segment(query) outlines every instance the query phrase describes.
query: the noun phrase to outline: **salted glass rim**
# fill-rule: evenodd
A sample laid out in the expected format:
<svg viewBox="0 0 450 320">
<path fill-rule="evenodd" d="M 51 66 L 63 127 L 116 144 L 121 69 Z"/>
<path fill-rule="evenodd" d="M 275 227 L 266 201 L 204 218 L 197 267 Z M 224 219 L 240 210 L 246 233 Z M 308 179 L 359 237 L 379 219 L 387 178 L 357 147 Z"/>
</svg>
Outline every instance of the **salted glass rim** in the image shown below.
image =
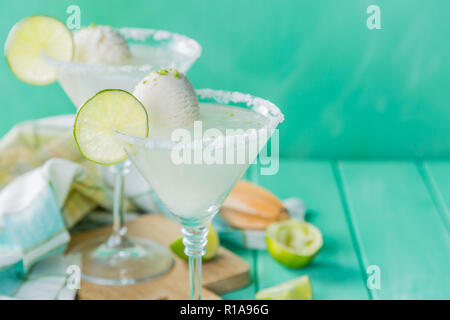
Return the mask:
<svg viewBox="0 0 450 320">
<path fill-rule="evenodd" d="M 189 52 L 186 61 L 190 61 L 187 70 L 201 55 L 202 51 L 202 47 L 196 40 L 185 35 L 161 29 L 123 27 L 121 28 L 114 28 L 122 34 L 128 42 L 130 40 L 145 42 L 149 37 L 153 37 L 153 40 L 161 42 L 171 38 L 181 46 Z M 93 72 L 97 73 L 136 72 L 149 72 L 155 69 L 155 66 L 151 64 L 133 65 L 122 64 L 114 65 L 90 64 L 72 61 L 65 61 L 52 58 L 48 56 L 44 56 L 45 61 L 57 68 L 65 69 L 72 72 L 87 73 Z M 167 67 L 174 67 L 172 66 L 164 66 Z M 179 70 L 185 72 L 186 70 Z"/>
<path fill-rule="evenodd" d="M 238 143 L 235 137 L 238 136 L 245 139 L 256 139 L 262 134 L 269 132 L 269 137 L 280 123 L 284 121 L 284 116 L 280 109 L 274 104 L 268 100 L 248 94 L 240 93 L 242 92 L 219 90 L 206 88 L 204 89 L 197 89 L 196 92 L 200 99 L 213 99 L 218 105 L 223 104 L 228 105 L 230 102 L 236 104 L 244 104 L 252 110 L 266 117 L 269 121 L 265 126 L 257 130 L 251 130 L 239 135 L 225 136 L 224 146 L 234 145 Z M 142 138 L 132 135 L 119 132 L 116 132 L 116 137 L 123 142 L 147 148 L 156 149 L 171 149 L 176 146 L 180 146 L 180 142 L 176 142 L 169 140 L 155 139 L 150 137 Z M 198 147 L 202 147 L 215 141 L 219 138 L 223 136 L 211 138 L 205 138 L 201 140 L 195 140 L 191 143 L 184 144 L 184 146 L 194 149 Z"/>
</svg>

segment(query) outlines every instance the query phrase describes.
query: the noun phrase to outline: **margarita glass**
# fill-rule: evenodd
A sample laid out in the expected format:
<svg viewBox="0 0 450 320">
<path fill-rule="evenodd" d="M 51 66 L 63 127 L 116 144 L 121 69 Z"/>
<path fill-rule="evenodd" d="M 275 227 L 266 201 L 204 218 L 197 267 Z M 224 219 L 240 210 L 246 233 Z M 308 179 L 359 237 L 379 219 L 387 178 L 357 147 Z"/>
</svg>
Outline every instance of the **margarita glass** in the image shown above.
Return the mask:
<svg viewBox="0 0 450 320">
<path fill-rule="evenodd" d="M 134 88 L 145 75 L 162 67 L 176 68 L 185 73 L 201 54 L 201 46 L 194 40 L 182 35 L 162 30 L 135 28 L 122 28 L 118 30 L 128 43 L 132 57 L 125 65 L 101 65 L 62 61 L 56 60 L 45 56 L 46 61 L 56 68 L 58 81 L 70 99 L 77 108 L 81 107 L 85 101 L 99 91 L 109 88 L 121 89 L 132 92 Z M 83 243 L 73 250 L 83 254 L 82 277 L 89 281 L 105 285 L 126 285 L 154 278 L 169 270 L 173 263 L 170 253 L 162 246 L 152 241 L 138 238 L 128 238 L 126 234 L 124 204 L 124 176 L 129 172 L 131 163 L 127 160 L 109 167 L 114 177 L 113 208 L 113 232 L 108 238 L 99 238 Z"/>
<path fill-rule="evenodd" d="M 152 132 L 152 127 L 148 138 L 141 138 L 117 132 L 117 137 L 123 142 L 126 153 L 174 217 L 182 226 L 183 241 L 186 254 L 189 258 L 190 299 L 202 299 L 201 271 L 201 258 L 205 251 L 206 239 L 208 231 L 208 225 L 233 187 L 256 157 L 278 125 L 283 119 L 283 115 L 275 105 L 266 100 L 241 93 L 203 89 L 197 91 L 200 103 L 199 108 L 200 116 L 193 126 Z M 192 133 L 193 139 L 173 141 L 175 136 L 188 136 Z M 198 139 L 198 125 L 202 126 L 204 133 Z M 176 133 L 176 129 L 182 129 Z"/>
</svg>

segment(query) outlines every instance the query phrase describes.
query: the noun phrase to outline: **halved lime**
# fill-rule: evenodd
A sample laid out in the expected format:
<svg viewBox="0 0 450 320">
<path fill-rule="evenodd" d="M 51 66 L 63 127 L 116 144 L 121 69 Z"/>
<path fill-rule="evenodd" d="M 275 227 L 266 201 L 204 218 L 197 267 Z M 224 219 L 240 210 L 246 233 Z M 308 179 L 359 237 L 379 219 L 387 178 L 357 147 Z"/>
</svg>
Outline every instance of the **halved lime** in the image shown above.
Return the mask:
<svg viewBox="0 0 450 320">
<path fill-rule="evenodd" d="M 309 277 L 306 275 L 300 277 L 281 284 L 273 287 L 264 289 L 257 292 L 255 296 L 256 300 L 312 300 L 312 290 Z"/>
<path fill-rule="evenodd" d="M 295 220 L 289 220 L 271 224 L 266 230 L 266 241 L 268 251 L 275 260 L 284 265 L 291 268 L 298 268 L 306 266 L 320 250 L 323 244 L 323 240 L 321 232 L 316 227 L 309 223 Z"/>
<path fill-rule="evenodd" d="M 78 110 L 74 125 L 74 137 L 81 153 L 89 160 L 101 164 L 114 164 L 125 160 L 127 156 L 123 148 L 123 144 L 118 140 L 116 136 L 118 132 L 143 138 L 148 135 L 149 128 L 147 112 L 142 104 L 131 94 L 123 90 L 117 89 L 108 89 L 98 92 L 95 96 L 91 98 Z"/>
<path fill-rule="evenodd" d="M 210 260 L 216 256 L 220 245 L 219 237 L 212 224 L 209 227 L 209 231 L 207 237 L 206 251 L 204 256 L 202 258 L 203 261 L 207 261 Z M 184 252 L 185 247 L 182 241 L 182 238 L 180 237 L 171 244 L 170 248 L 174 254 L 183 259 L 188 261 L 188 256 Z"/>
<path fill-rule="evenodd" d="M 30 84 L 43 85 L 50 83 L 56 80 L 56 72 L 55 68 L 45 61 L 45 56 L 58 60 L 65 61 L 69 61 L 73 58 L 74 48 L 73 36 L 71 32 L 64 23 L 57 19 L 47 16 L 36 15 L 25 18 L 15 24 L 8 34 L 4 49 L 5 56 L 12 71 L 19 79 Z"/>
</svg>

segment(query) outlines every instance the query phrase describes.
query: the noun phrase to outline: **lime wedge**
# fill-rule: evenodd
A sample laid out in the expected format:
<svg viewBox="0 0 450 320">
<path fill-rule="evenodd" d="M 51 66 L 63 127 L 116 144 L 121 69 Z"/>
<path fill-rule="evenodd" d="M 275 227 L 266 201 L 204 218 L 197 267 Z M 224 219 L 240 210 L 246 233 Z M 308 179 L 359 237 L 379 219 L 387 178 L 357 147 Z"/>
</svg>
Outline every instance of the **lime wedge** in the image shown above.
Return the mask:
<svg viewBox="0 0 450 320">
<path fill-rule="evenodd" d="M 274 259 L 285 266 L 292 268 L 298 268 L 306 266 L 320 250 L 323 244 L 323 240 L 321 232 L 314 226 L 306 222 L 302 222 L 294 220 L 289 220 L 271 224 L 266 230 L 266 241 L 268 251 Z"/>
<path fill-rule="evenodd" d="M 264 289 L 257 292 L 255 296 L 256 300 L 312 300 L 312 290 L 309 278 L 307 275 L 305 275 L 295 279 L 270 288 Z"/>
<path fill-rule="evenodd" d="M 143 138 L 147 136 L 149 130 L 147 113 L 143 105 L 131 94 L 123 90 L 117 89 L 108 89 L 99 92 L 85 103 L 78 111 L 76 117 L 74 125 L 74 136 L 80 151 L 88 160 L 101 164 L 114 164 L 125 160 L 127 156 L 123 148 L 123 145 L 116 137 L 117 132 L 132 135 Z"/>
<path fill-rule="evenodd" d="M 56 72 L 55 68 L 45 61 L 45 56 L 62 61 L 69 61 L 73 58 L 74 46 L 73 37 L 71 32 L 64 23 L 54 18 L 46 16 L 37 15 L 25 18 L 15 24 L 9 33 L 5 45 L 4 50 L 7 61 L 13 73 L 21 80 L 27 83 L 38 85 L 43 85 L 48 84 L 56 80 Z"/>
<path fill-rule="evenodd" d="M 220 244 L 219 237 L 212 224 L 209 227 L 209 231 L 207 237 L 206 251 L 204 256 L 202 258 L 203 261 L 207 261 L 213 259 L 217 254 Z M 187 261 L 188 257 L 184 252 L 185 247 L 182 241 L 182 238 L 180 237 L 171 244 L 170 248 L 174 254 L 183 259 Z"/>
</svg>

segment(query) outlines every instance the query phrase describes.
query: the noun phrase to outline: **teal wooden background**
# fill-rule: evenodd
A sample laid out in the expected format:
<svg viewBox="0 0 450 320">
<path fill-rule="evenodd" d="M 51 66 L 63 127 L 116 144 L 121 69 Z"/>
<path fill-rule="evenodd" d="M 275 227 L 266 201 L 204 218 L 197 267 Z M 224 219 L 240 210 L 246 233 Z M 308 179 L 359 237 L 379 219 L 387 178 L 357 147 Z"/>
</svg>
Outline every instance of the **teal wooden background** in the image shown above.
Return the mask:
<svg viewBox="0 0 450 320">
<path fill-rule="evenodd" d="M 257 291 L 306 274 L 310 277 L 314 299 L 450 299 L 450 238 L 449 234 L 450 218 L 450 161 L 372 160 L 346 160 L 342 161 L 281 159 L 279 174 L 259 177 L 259 183 L 281 198 L 296 196 L 303 199 L 308 209 L 306 219 L 321 229 L 325 244 L 315 259 L 303 269 L 289 269 L 276 262 L 265 250 L 257 251 L 245 250 L 230 246 L 228 247 L 248 261 L 252 270 L 252 281 L 249 286 L 223 295 L 225 299 L 251 299 Z M 379 287 L 368 286 L 367 281 L 376 274 L 380 278 Z"/>
<path fill-rule="evenodd" d="M 450 23 L 448 16 L 450 0 L 345 0 L 341 1 L 327 0 L 308 1 L 292 0 L 198 0 L 184 1 L 168 0 L 160 1 L 138 0 L 39 0 L 1 0 L 0 21 L 0 40 L 5 41 L 8 31 L 17 20 L 32 14 L 48 14 L 67 20 L 66 7 L 72 3 L 81 7 L 82 24 L 86 25 L 90 23 L 159 28 L 180 32 L 197 39 L 203 46 L 203 55 L 189 74 L 196 87 L 212 87 L 249 92 L 269 99 L 278 104 L 287 116 L 280 132 L 282 156 L 306 156 L 316 158 L 351 158 L 368 157 L 375 158 L 441 157 L 450 156 L 450 89 Z M 73 107 L 57 84 L 44 87 L 35 87 L 21 83 L 11 74 L 4 60 L 0 58 L 0 137 L 18 121 L 65 113 L 73 112 Z M 368 30 L 366 26 L 366 7 L 375 3 L 381 7 L 381 30 Z"/>
</svg>

